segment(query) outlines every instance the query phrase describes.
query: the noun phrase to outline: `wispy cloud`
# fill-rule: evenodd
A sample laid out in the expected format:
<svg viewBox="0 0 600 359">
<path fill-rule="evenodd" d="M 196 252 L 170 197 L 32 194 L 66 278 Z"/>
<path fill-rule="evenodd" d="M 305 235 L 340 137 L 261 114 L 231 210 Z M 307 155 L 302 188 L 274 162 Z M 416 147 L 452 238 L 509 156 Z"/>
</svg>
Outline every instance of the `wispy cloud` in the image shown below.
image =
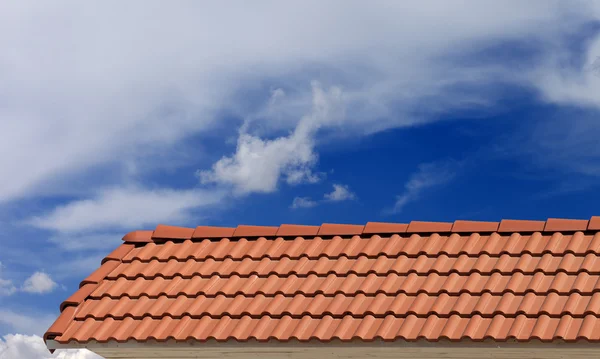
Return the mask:
<svg viewBox="0 0 600 359">
<path fill-rule="evenodd" d="M 345 131 L 366 133 L 433 120 L 432 116 L 450 109 L 493 104 L 481 88 L 497 81 L 517 81 L 513 68 L 499 62 L 481 65 L 464 59 L 465 54 L 505 40 L 534 41 L 547 57 L 557 52 L 557 42 L 578 26 L 600 18 L 598 7 L 591 2 L 578 2 L 567 10 L 561 2 L 470 2 L 469 9 L 442 1 L 431 4 L 389 2 L 382 6 L 370 6 L 367 13 L 360 2 L 299 3 L 294 6 L 268 1 L 255 4 L 255 11 L 234 10 L 220 3 L 208 6 L 191 3 L 174 4 L 157 13 L 154 6 L 121 7 L 116 13 L 111 2 L 93 8 L 97 19 L 111 18 L 103 22 L 92 19 L 86 4 L 69 1 L 34 9 L 18 1 L 0 4 L 0 46 L 11 51 L 1 52 L 3 106 L 0 110 L 0 152 L 12 154 L 0 157 L 0 168 L 13 175 L 0 178 L 0 201 L 8 201 L 44 193 L 87 189 L 89 174 L 90 169 L 109 168 L 111 175 L 93 179 L 103 185 L 112 184 L 132 166 L 166 150 L 193 134 L 207 134 L 223 110 L 247 114 L 254 107 L 243 100 L 248 89 L 271 78 L 282 87 L 277 100 L 261 120 L 261 128 L 294 129 L 311 103 L 313 97 L 298 83 L 313 77 L 306 67 L 317 70 L 330 84 L 343 86 L 348 103 Z M 225 157 L 204 179 L 232 184 L 243 191 L 270 191 L 280 171 L 242 152 L 271 154 L 278 148 L 285 153 L 274 167 L 291 166 L 300 170 L 297 174 L 283 172 L 284 178 L 306 178 L 315 153 L 309 137 L 296 134 L 275 141 L 246 132 L 239 139 L 239 154 Z M 596 103 L 597 82 L 560 70 L 560 62 L 553 59 L 537 73 L 527 66 L 527 84 L 542 90 L 548 100 Z M 234 175 L 229 169 L 247 170 L 245 162 L 259 163 L 269 171 L 266 185 L 242 185 L 248 174 Z M 590 41 L 586 51 L 592 55 L 597 49 L 597 41 Z M 298 149 L 302 154 L 288 161 L 290 148 Z M 77 51 L 65 51 L 64 44 L 79 44 Z M 337 12 L 334 20 L 316 15 Z M 440 20 L 440 14 L 457 20 L 449 23 Z M 366 24 L 365 31 L 356 31 L 356 23 Z M 109 63 L 98 54 L 109 54 Z M 295 39 L 293 50 L 289 45 L 289 38 Z M 446 91 L 460 85 L 462 91 Z M 307 28 L 305 18 L 313 19 Z"/>
<path fill-rule="evenodd" d="M 13 284 L 12 280 L 2 278 L 3 265 L 1 261 L 0 264 L 0 296 L 8 296 L 14 294 L 17 290 L 16 286 Z"/>
<path fill-rule="evenodd" d="M 141 228 L 146 225 L 155 225 L 160 222 L 168 221 L 173 223 L 182 221 L 188 218 L 189 211 L 194 209 L 213 205 L 223 198 L 222 192 L 197 190 L 146 189 L 136 188 L 118 188 L 100 191 L 94 198 L 78 200 L 57 207 L 49 213 L 29 219 L 27 222 L 37 227 L 67 233 L 73 233 L 97 230 L 124 228 Z"/>
<path fill-rule="evenodd" d="M 318 205 L 318 202 L 313 200 L 309 197 L 295 197 L 290 208 L 294 209 L 301 208 L 310 208 L 314 207 Z"/>
<path fill-rule="evenodd" d="M 453 161 L 448 161 L 444 162 L 440 162 L 421 164 L 416 172 L 412 174 L 404 186 L 404 192 L 400 195 L 396 197 L 396 201 L 392 209 L 385 211 L 391 213 L 398 213 L 409 203 L 419 199 L 423 191 L 432 188 L 441 186 L 452 180 L 455 176 L 460 163 Z"/>
<path fill-rule="evenodd" d="M 290 207 L 294 209 L 299 208 L 309 208 L 314 207 L 318 205 L 322 202 L 338 202 L 356 199 L 356 195 L 351 191 L 348 185 L 338 184 L 333 184 L 333 191 L 329 193 L 325 193 L 321 201 L 314 200 L 309 197 L 295 197 L 291 206 Z"/>
</svg>

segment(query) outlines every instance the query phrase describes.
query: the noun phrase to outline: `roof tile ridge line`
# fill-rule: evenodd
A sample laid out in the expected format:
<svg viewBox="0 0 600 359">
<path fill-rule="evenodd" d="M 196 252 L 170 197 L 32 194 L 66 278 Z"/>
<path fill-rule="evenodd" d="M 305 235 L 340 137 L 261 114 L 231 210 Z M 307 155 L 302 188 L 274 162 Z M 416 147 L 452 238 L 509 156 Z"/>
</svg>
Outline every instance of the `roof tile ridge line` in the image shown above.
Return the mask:
<svg viewBox="0 0 600 359">
<path fill-rule="evenodd" d="M 479 232 L 489 233 L 500 232 L 546 232 L 600 230 L 600 216 L 592 216 L 590 220 L 555 218 L 549 218 L 545 221 L 529 220 L 513 220 L 503 219 L 498 222 L 466 220 L 456 220 L 452 222 L 418 221 L 412 221 L 408 224 L 393 222 L 368 222 L 364 225 L 354 224 L 324 223 L 319 226 L 295 224 L 282 224 L 278 226 L 241 225 L 236 227 L 212 226 L 199 226 L 192 228 L 177 226 L 171 226 L 159 224 L 154 231 L 140 230 L 130 232 L 123 237 L 123 241 L 130 243 L 149 243 L 156 239 L 176 239 L 183 240 L 204 238 L 259 237 L 287 237 L 308 236 L 315 237 L 321 235 L 324 227 L 336 227 L 350 229 L 352 233 L 335 233 L 331 232 L 323 235 L 327 236 L 346 235 L 359 235 L 394 234 L 458 233 Z M 195 233 L 201 228 L 208 228 L 225 232 L 230 235 L 204 236 Z M 242 229 L 250 227 L 258 230 L 265 229 L 264 233 L 256 232 L 251 235 L 235 235 L 240 228 Z M 284 228 L 301 227 L 310 232 L 316 231 L 317 233 L 280 233 Z M 523 226 L 533 226 L 536 228 L 502 228 L 511 222 L 519 222 Z M 574 225 L 570 228 L 564 227 L 558 230 L 548 226 L 549 222 L 553 225 Z M 167 231 L 167 236 L 156 234 Z M 434 226 L 434 228 L 421 228 L 424 226 Z M 358 227 L 363 227 L 359 232 Z"/>
</svg>

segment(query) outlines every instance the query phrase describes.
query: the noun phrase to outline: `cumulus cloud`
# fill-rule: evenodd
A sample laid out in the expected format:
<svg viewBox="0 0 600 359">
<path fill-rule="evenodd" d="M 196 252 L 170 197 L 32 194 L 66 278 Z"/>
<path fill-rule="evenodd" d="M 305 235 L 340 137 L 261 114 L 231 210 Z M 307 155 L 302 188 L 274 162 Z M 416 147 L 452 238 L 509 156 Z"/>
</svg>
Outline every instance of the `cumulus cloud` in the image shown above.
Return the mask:
<svg viewBox="0 0 600 359">
<path fill-rule="evenodd" d="M 29 293 L 33 293 L 42 294 L 51 292 L 57 285 L 47 273 L 41 272 L 36 272 L 24 281 L 23 285 L 22 290 Z"/>
<path fill-rule="evenodd" d="M 389 212 L 394 213 L 400 212 L 408 203 L 419 199 L 423 191 L 446 184 L 454 178 L 460 164 L 453 161 L 447 161 L 445 162 L 438 162 L 421 164 L 416 172 L 412 174 L 404 186 L 404 192 L 400 195 L 396 197 L 396 201 L 393 207 Z"/>
<path fill-rule="evenodd" d="M 313 200 L 309 197 L 295 197 L 290 208 L 294 209 L 301 208 L 309 208 L 314 207 L 318 205 L 318 202 Z"/>
<path fill-rule="evenodd" d="M 85 349 L 75 350 L 58 350 L 51 356 L 41 337 L 35 335 L 31 336 L 19 334 L 9 334 L 0 339 L 0 359 L 8 359 L 12 358 L 27 359 L 102 359 L 101 357 Z"/>
<path fill-rule="evenodd" d="M 343 119 L 343 108 L 342 93 L 339 88 L 333 87 L 326 91 L 322 89 L 319 83 L 313 82 L 312 87 L 312 111 L 301 118 L 293 132 L 288 135 L 272 139 L 264 139 L 242 132 L 239 137 L 235 154 L 223 157 L 213 165 L 211 170 L 204 170 L 197 172 L 203 184 L 214 183 L 231 186 L 236 193 L 241 194 L 256 192 L 266 193 L 275 191 L 282 177 L 288 184 L 313 183 L 319 180 L 318 174 L 313 173 L 312 167 L 317 163 L 317 155 L 315 151 L 315 136 L 319 128 Z"/>
<path fill-rule="evenodd" d="M 349 186 L 340 184 L 333 184 L 333 191 L 324 195 L 324 199 L 330 201 L 342 201 L 355 199 L 356 195 L 350 191 Z"/>
<path fill-rule="evenodd" d="M 27 222 L 37 227 L 67 233 L 97 230 L 107 228 L 134 228 L 138 229 L 146 225 L 155 225 L 160 222 L 168 222 L 173 223 L 185 220 L 189 214 L 190 210 L 214 204 L 222 198 L 221 192 L 217 191 L 160 189 L 153 190 L 134 187 L 136 188 L 117 188 L 100 191 L 94 198 L 78 200 L 57 207 L 49 213 L 29 219 Z"/>
</svg>

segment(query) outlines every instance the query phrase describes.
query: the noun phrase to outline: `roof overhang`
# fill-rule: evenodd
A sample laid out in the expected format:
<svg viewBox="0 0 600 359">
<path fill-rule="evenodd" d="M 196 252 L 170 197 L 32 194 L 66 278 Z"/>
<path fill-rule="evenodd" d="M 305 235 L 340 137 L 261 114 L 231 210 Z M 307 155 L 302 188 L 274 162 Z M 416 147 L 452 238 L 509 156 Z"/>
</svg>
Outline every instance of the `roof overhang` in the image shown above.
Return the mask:
<svg viewBox="0 0 600 359">
<path fill-rule="evenodd" d="M 379 340 L 370 342 L 359 341 L 345 342 L 337 340 L 325 343 L 318 341 L 301 342 L 297 341 L 281 342 L 274 341 L 264 342 L 253 341 L 243 342 L 228 341 L 220 342 L 213 340 L 205 342 L 192 341 L 180 342 L 172 340 L 164 342 L 149 341 L 145 342 L 128 341 L 123 343 L 113 342 L 100 343 L 96 342 L 61 344 L 49 339 L 47 343 L 49 348 L 56 349 L 86 348 L 106 358 L 187 358 L 246 358 L 250 355 L 259 355 L 264 358 L 304 358 L 336 357 L 403 358 L 506 358 L 527 357 L 562 358 L 567 356 L 572 359 L 600 357 L 600 344 L 583 341 L 572 343 L 559 341 L 547 343 L 534 340 L 526 342 L 511 341 L 499 342 L 491 340 L 478 342 L 470 341 L 457 342 L 442 340 L 436 342 L 420 341 L 411 342 L 399 340 L 388 342 Z"/>
</svg>

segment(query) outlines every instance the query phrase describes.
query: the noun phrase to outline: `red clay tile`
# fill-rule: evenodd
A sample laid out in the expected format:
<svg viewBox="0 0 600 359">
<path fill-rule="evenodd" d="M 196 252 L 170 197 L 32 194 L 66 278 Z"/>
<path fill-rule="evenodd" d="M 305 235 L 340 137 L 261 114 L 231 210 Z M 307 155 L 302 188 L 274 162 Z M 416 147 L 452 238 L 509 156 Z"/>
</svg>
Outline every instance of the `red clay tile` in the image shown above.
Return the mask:
<svg viewBox="0 0 600 359">
<path fill-rule="evenodd" d="M 447 222 L 431 222 L 415 221 L 411 221 L 407 229 L 406 233 L 438 233 L 451 232 L 453 223 Z"/>
<path fill-rule="evenodd" d="M 561 219 L 551 218 L 546 221 L 544 231 L 549 232 L 572 231 L 585 231 L 588 226 L 588 220 L 583 220 Z"/>
<path fill-rule="evenodd" d="M 368 222 L 365 226 L 363 230 L 363 234 L 378 234 L 399 233 L 405 233 L 408 227 L 408 224 L 394 223 L 372 222 Z"/>
<path fill-rule="evenodd" d="M 175 226 L 162 225 L 158 225 L 154 231 L 152 237 L 154 239 L 181 239 L 179 240 L 191 239 L 195 229 Z"/>
<path fill-rule="evenodd" d="M 543 232 L 546 222 L 544 221 L 514 220 L 502 220 L 499 225 L 498 232 L 509 232 L 513 233 L 520 232 Z"/>
<path fill-rule="evenodd" d="M 499 222 L 490 222 L 472 221 L 458 220 L 454 222 L 451 231 L 457 233 L 472 232 L 495 232 L 498 230 Z"/>
<path fill-rule="evenodd" d="M 354 235 L 358 235 L 362 234 L 364 226 L 362 225 L 338 224 L 322 224 L 317 235 L 322 236 L 337 236 Z"/>
<path fill-rule="evenodd" d="M 200 226 L 199 226 L 197 226 L 192 235 L 192 239 L 211 238 L 225 238 L 232 237 L 235 231 L 235 228 L 225 227 Z"/>
<path fill-rule="evenodd" d="M 271 226 L 259 226 L 243 225 L 239 225 L 234 232 L 233 237 L 272 237 L 276 235 L 279 227 Z"/>
<path fill-rule="evenodd" d="M 101 267 L 81 283 L 82 287 L 61 304 L 62 315 L 45 335 L 61 343 L 99 341 L 191 340 L 311 340 L 429 340 L 529 340 L 600 341 L 600 234 L 596 217 L 588 221 L 550 220 L 546 222 L 505 220 L 500 223 L 459 221 L 452 223 L 413 222 L 409 225 L 386 223 L 369 223 L 365 226 L 325 224 L 321 227 L 285 225 L 278 227 L 241 226 L 235 229 L 216 227 L 187 228 L 159 226 L 155 234 L 165 241 L 151 241 L 148 234 L 136 234 L 105 258 Z"/>
<path fill-rule="evenodd" d="M 103 263 L 100 268 L 99 268 L 91 274 L 85 279 L 80 283 L 80 287 L 84 285 L 89 283 L 96 284 L 102 280 L 112 271 L 120 265 L 120 261 L 110 260 Z"/>
<path fill-rule="evenodd" d="M 76 306 L 82 303 L 99 285 L 95 283 L 87 283 L 82 285 L 79 289 L 68 298 L 62 302 L 60 309 L 61 311 L 65 310 L 68 306 Z"/>
<path fill-rule="evenodd" d="M 56 320 L 47 331 L 44 335 L 44 342 L 51 338 L 57 336 L 61 336 L 65 331 L 70 324 L 74 317 L 76 311 L 76 307 L 72 306 L 64 309 Z"/>
<path fill-rule="evenodd" d="M 101 264 L 103 264 L 108 261 L 110 260 L 114 260 L 119 261 L 129 253 L 136 246 L 131 243 L 123 243 L 107 256 L 102 260 Z"/>
<path fill-rule="evenodd" d="M 290 236 L 306 236 L 313 237 L 317 235 L 319 231 L 320 227 L 318 226 L 293 225 L 290 224 L 282 224 L 279 228 L 276 234 L 278 236 L 283 236 L 281 237 Z"/>
<path fill-rule="evenodd" d="M 592 216 L 588 224 L 587 230 L 600 230 L 600 216 Z"/>
<path fill-rule="evenodd" d="M 152 235 L 153 231 L 146 231 L 140 230 L 138 231 L 133 231 L 125 235 L 122 239 L 124 242 L 131 243 L 148 243 L 152 241 Z"/>
</svg>

